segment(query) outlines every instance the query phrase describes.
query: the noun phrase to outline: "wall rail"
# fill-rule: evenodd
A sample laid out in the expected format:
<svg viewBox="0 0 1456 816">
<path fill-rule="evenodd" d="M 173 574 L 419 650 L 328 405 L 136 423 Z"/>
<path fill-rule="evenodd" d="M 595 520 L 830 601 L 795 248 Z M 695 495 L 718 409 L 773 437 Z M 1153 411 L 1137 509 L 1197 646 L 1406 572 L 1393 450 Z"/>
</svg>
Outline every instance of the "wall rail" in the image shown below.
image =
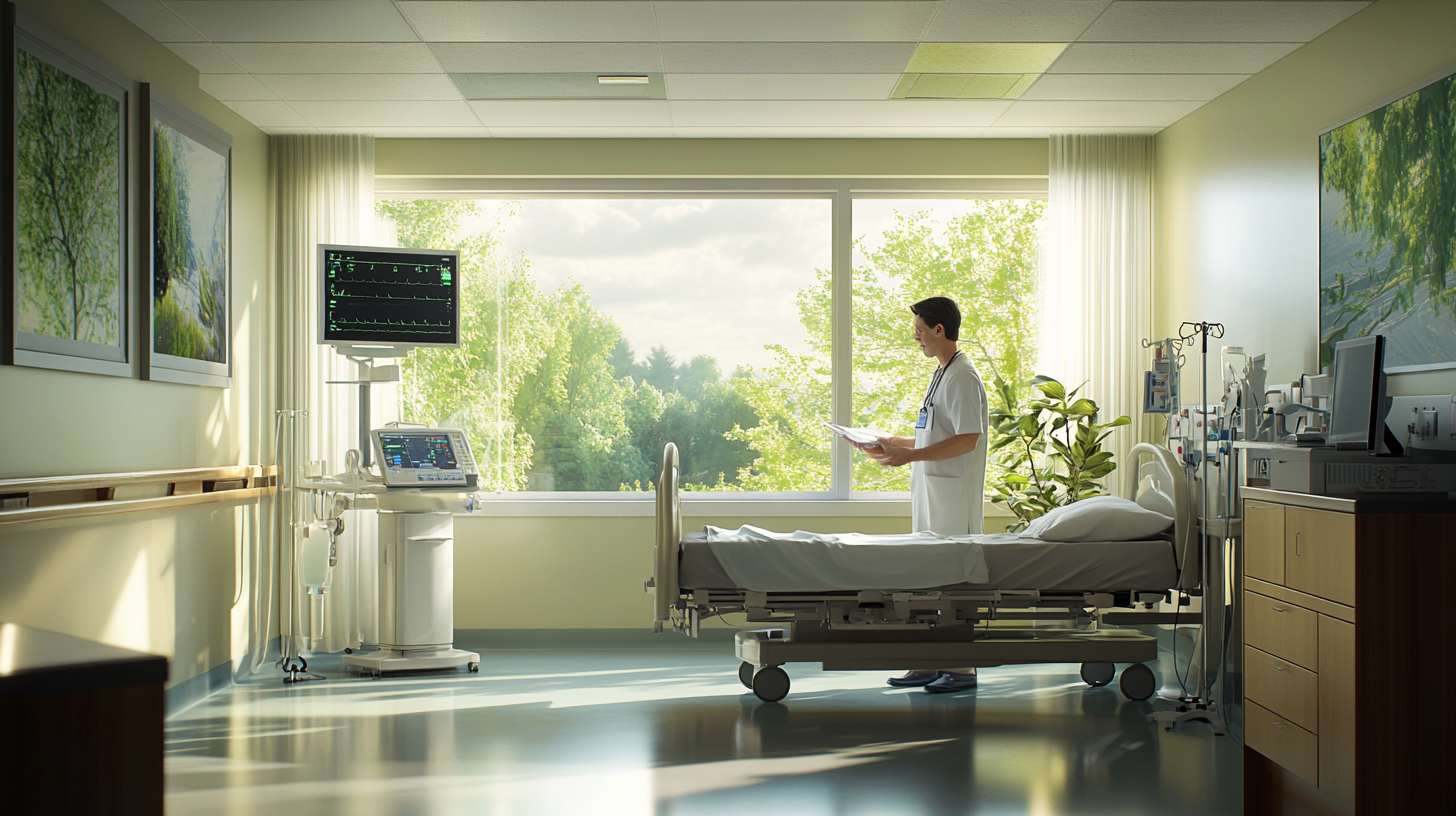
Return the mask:
<svg viewBox="0 0 1456 816">
<path fill-rule="evenodd" d="M 9 479 L 0 479 L 0 525 L 87 517 L 130 512 L 140 512 L 203 504 L 247 501 L 273 494 L 276 490 L 276 466 L 245 465 L 238 466 Z"/>
</svg>

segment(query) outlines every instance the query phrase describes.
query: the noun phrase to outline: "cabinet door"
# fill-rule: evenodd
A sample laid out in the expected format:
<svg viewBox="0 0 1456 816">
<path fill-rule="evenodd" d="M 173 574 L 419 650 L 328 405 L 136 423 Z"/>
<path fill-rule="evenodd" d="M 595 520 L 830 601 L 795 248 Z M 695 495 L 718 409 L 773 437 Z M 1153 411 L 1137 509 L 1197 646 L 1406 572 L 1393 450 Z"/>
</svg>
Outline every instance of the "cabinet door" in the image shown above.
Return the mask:
<svg viewBox="0 0 1456 816">
<path fill-rule="evenodd" d="M 1352 624 L 1320 614 L 1318 624 L 1319 634 L 1318 677 L 1319 717 L 1318 752 L 1319 762 L 1318 787 L 1337 800 L 1353 805 L 1355 800 L 1355 628 Z"/>
<path fill-rule="evenodd" d="M 1244 532 L 1245 550 L 1245 575 L 1280 585 L 1285 584 L 1285 506 L 1249 500 L 1245 502 Z"/>
<path fill-rule="evenodd" d="M 1355 606 L 1355 516 L 1350 514 L 1290 507 L 1285 510 L 1285 586 L 1350 606 Z"/>
</svg>

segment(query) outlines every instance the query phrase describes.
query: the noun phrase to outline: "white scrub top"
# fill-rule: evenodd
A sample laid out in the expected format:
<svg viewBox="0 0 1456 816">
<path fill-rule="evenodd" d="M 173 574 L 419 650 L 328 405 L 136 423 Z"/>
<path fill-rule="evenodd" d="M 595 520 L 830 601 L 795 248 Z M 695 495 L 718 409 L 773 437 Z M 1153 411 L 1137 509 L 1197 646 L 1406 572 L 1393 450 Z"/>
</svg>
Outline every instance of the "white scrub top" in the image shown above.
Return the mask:
<svg viewBox="0 0 1456 816">
<path fill-rule="evenodd" d="M 915 532 L 929 531 L 948 536 L 982 533 L 983 503 L 988 444 L 986 436 L 989 420 L 986 391 L 978 371 L 964 353 L 959 353 L 952 360 L 931 394 L 928 390 L 927 427 L 916 429 L 915 447 L 919 449 L 960 434 L 979 433 L 983 435 L 975 450 L 963 455 L 936 461 L 915 461 L 911 463 L 912 528 Z"/>
</svg>

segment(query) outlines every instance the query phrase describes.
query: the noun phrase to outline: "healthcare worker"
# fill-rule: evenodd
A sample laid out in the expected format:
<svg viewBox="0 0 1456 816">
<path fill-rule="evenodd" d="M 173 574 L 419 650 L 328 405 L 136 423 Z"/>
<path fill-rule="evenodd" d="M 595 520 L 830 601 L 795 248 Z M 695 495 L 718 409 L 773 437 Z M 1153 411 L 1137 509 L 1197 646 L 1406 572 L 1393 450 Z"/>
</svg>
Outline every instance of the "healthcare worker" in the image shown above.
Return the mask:
<svg viewBox="0 0 1456 816">
<path fill-rule="evenodd" d="M 947 536 L 982 533 L 987 446 L 983 442 L 989 423 L 986 389 L 977 370 L 957 344 L 962 315 L 952 299 L 936 296 L 915 303 L 909 310 L 914 314 L 914 339 L 925 355 L 938 361 L 918 413 L 914 438 L 884 437 L 875 444 L 854 445 L 887 467 L 911 466 L 912 529 L 917 532 L 928 531 Z M 932 694 L 967 690 L 976 686 L 976 671 L 972 670 L 915 671 L 889 681 L 893 687 L 922 687 Z"/>
</svg>

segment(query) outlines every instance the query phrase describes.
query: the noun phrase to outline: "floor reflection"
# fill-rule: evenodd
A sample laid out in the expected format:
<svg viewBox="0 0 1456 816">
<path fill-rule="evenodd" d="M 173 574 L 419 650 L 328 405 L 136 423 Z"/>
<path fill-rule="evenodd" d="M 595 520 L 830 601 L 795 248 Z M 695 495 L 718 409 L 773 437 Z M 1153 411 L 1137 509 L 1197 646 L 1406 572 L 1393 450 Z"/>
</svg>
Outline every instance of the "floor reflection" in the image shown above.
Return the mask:
<svg viewBox="0 0 1456 816">
<path fill-rule="evenodd" d="M 1239 746 L 1199 724 L 1166 734 L 1144 720 L 1146 713 L 1169 704 L 1128 702 L 1112 687 L 1092 689 L 1079 682 L 1076 665 L 983 669 L 981 689 L 956 696 L 888 689 L 881 674 L 827 672 L 792 664 L 793 692 L 783 703 L 763 704 L 738 684 L 730 649 L 720 651 L 666 648 L 632 651 L 504 651 L 484 655 L 480 675 L 453 674 L 374 680 L 354 678 L 326 656 L 310 661 L 310 669 L 329 679 L 286 688 L 271 675 L 221 693 L 167 723 L 169 814 L 249 813 L 277 805 L 366 814 L 740 813 L 766 808 L 793 814 L 1134 814 L 1177 811 L 1183 816 L 1238 812 Z"/>
</svg>

